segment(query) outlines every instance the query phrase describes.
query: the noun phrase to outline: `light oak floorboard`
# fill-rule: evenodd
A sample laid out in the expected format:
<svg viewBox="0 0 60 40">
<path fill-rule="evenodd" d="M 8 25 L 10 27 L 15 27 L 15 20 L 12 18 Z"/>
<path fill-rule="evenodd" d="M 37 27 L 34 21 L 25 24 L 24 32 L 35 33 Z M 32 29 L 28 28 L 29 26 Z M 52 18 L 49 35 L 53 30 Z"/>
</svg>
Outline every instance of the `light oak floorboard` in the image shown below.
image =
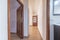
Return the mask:
<svg viewBox="0 0 60 40">
<path fill-rule="evenodd" d="M 21 39 L 15 34 L 11 34 L 11 40 L 42 40 L 42 38 L 39 32 L 37 27 L 32 27 L 34 26 L 30 27 L 29 28 L 29 37 L 27 38 Z"/>
</svg>

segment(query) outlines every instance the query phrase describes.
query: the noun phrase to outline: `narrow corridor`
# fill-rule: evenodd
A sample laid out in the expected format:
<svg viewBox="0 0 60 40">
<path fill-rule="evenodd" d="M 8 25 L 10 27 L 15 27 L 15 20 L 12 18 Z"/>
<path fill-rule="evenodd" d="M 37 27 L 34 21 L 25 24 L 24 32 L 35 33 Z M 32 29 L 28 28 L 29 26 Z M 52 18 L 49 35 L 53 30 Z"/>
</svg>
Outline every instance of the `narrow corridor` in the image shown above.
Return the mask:
<svg viewBox="0 0 60 40">
<path fill-rule="evenodd" d="M 42 39 L 37 27 L 29 27 L 29 37 L 27 38 L 21 39 L 15 34 L 11 34 L 11 40 L 42 40 Z"/>
</svg>

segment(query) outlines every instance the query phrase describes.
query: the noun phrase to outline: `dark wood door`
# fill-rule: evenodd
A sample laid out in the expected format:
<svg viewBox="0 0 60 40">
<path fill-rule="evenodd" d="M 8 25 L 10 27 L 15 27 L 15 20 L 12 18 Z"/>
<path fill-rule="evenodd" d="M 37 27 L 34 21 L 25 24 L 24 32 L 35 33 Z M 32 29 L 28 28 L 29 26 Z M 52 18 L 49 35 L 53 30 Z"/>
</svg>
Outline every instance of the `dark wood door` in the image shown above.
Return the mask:
<svg viewBox="0 0 60 40">
<path fill-rule="evenodd" d="M 37 26 L 38 22 L 38 20 L 37 16 L 33 16 L 32 21 L 33 19 L 33 26 Z"/>
<path fill-rule="evenodd" d="M 23 38 L 23 6 L 20 6 L 17 11 L 17 35 L 21 38 Z"/>
</svg>

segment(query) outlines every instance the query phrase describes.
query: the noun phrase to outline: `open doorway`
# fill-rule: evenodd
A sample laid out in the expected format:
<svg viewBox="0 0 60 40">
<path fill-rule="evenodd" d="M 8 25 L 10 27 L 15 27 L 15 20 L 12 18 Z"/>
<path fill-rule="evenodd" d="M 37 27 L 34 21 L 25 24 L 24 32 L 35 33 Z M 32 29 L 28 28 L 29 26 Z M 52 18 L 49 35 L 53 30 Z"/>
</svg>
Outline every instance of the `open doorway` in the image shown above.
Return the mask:
<svg viewBox="0 0 60 40">
<path fill-rule="evenodd" d="M 23 36 L 23 4 L 18 0 L 9 0 L 8 3 L 8 14 L 9 12 L 8 17 L 8 24 L 9 22 L 8 29 L 8 40 L 15 40 L 15 39 L 17 36 L 19 40 L 21 38 L 22 40 Z"/>
<path fill-rule="evenodd" d="M 10 26 L 9 28 L 10 24 L 10 5 L 8 6 L 9 7 L 8 11 L 9 10 L 8 14 L 9 12 L 8 16 L 8 20 L 9 18 L 8 23 L 9 23 L 8 27 L 9 27 L 8 30 L 9 34 L 9 38 L 8 39 L 10 40 L 11 38 L 10 29 L 11 31 Z M 49 38 L 49 28 L 48 30 L 49 26 L 48 24 L 46 35 L 47 33 L 47 38 L 46 39 L 48 40 Z M 49 4 L 47 3 L 48 8 L 49 8 Z M 10 0 L 8 1 L 9 5 L 10 3 Z M 48 16 L 49 14 L 48 13 L 50 12 L 47 12 Z M 49 21 L 46 23 L 49 24 Z M 40 6 L 37 8 L 40 10 L 39 8 Z M 48 17 L 47 21 L 49 19 Z M 39 13 L 42 11 L 38 12 Z M 35 13 L 37 12 L 32 12 Z M 35 8 L 34 10 L 36 10 Z M 36 6 L 36 5 L 35 4 L 35 6 Z M 48 11 L 48 10 L 47 9 L 47 11 Z M 34 20 L 34 22 L 35 22 L 35 21 Z"/>
<path fill-rule="evenodd" d="M 38 7 L 36 8 L 37 5 L 35 4 L 38 4 L 36 0 L 35 1 L 33 0 L 28 0 L 28 4 L 29 12 L 29 25 L 32 26 L 36 26 L 34 27 L 38 26 L 38 14 L 36 10 L 38 9 Z M 34 1 L 34 2 L 33 3 L 33 1 Z"/>
</svg>

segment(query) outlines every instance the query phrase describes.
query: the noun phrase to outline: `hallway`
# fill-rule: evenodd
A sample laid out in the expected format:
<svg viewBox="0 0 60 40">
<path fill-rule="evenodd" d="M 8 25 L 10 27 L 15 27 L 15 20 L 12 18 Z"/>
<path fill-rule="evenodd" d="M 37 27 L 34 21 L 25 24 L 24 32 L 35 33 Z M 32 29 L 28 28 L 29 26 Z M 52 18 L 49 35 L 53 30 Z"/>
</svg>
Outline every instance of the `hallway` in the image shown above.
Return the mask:
<svg viewBox="0 0 60 40">
<path fill-rule="evenodd" d="M 31 27 L 33 26 L 29 27 L 29 37 L 27 38 L 21 39 L 15 34 L 11 34 L 11 40 L 42 40 L 42 39 L 37 27 Z"/>
</svg>

